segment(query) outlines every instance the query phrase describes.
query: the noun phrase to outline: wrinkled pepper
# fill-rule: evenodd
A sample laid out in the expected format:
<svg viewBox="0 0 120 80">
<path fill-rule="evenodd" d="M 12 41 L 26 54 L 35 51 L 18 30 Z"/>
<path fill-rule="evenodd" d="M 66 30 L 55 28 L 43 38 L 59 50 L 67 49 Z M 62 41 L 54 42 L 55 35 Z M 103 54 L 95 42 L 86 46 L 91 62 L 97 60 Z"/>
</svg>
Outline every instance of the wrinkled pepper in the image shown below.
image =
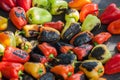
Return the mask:
<svg viewBox="0 0 120 80">
<path fill-rule="evenodd" d="M 93 2 L 90 0 L 71 0 L 69 3 L 69 7 L 72 8 L 79 10 L 81 10 L 83 6 L 86 6 L 84 5 L 89 4 Z"/>
<path fill-rule="evenodd" d="M 22 50 L 18 48 L 10 47 L 6 47 L 4 53 L 4 55 L 2 59 L 4 61 L 13 62 L 20 63 L 24 63 L 28 61 L 29 59 L 29 54 Z"/>
<path fill-rule="evenodd" d="M 8 19 L 4 17 L 0 16 L 0 31 L 3 30 L 7 29 L 8 23 Z"/>
<path fill-rule="evenodd" d="M 30 62 L 26 62 L 24 65 L 25 72 L 26 72 L 34 77 L 34 78 L 39 79 L 42 75 L 46 73 L 46 71 L 45 66 L 41 63 L 36 63 Z"/>
<path fill-rule="evenodd" d="M 90 80 L 98 80 L 102 75 L 103 77 L 104 71 L 104 67 L 100 61 L 96 60 L 84 60 L 80 66 L 80 68 L 79 66 L 80 70 L 84 72 L 85 74 L 89 79 Z"/>
<path fill-rule="evenodd" d="M 21 75 L 22 75 L 22 71 L 24 70 L 24 66 L 22 64 L 18 63 L 8 62 L 2 62 L 4 61 L 0 62 L 0 70 L 3 76 L 10 80 L 19 80 Z"/>
<path fill-rule="evenodd" d="M 102 23 L 104 24 L 108 24 L 118 19 L 120 19 L 120 10 L 116 5 L 115 3 L 112 3 L 108 5 L 103 12 L 99 17 Z"/>
<path fill-rule="evenodd" d="M 31 8 L 32 0 L 16 0 L 17 6 L 20 6 L 21 7 L 26 11 Z"/>
<path fill-rule="evenodd" d="M 92 3 L 91 4 L 87 4 L 81 9 L 80 14 L 80 22 L 83 22 L 88 14 L 92 14 L 93 15 L 98 16 L 99 12 L 98 8 L 98 4 Z"/>
<path fill-rule="evenodd" d="M 12 8 L 16 6 L 16 0 L 1 0 L 0 3 L 0 8 L 6 11 L 10 11 Z"/>
<path fill-rule="evenodd" d="M 93 42 L 94 42 L 98 44 L 102 44 L 107 41 L 109 40 L 107 39 L 110 39 L 112 35 L 108 32 L 102 32 L 98 34 L 93 37 Z"/>
<path fill-rule="evenodd" d="M 4 54 L 5 48 L 1 43 L 0 45 L 0 56 L 3 56 Z"/>
<path fill-rule="evenodd" d="M 16 7 L 12 8 L 9 14 L 9 16 L 11 20 L 16 27 L 16 28 L 21 30 L 23 27 L 24 26 L 27 24 L 26 15 L 24 9 L 21 7 Z"/>
<path fill-rule="evenodd" d="M 101 22 L 99 18 L 96 18 L 98 17 L 90 14 L 88 14 L 85 19 L 82 25 L 81 30 L 82 31 L 91 31 L 98 25 L 99 25 L 98 28 L 101 26 Z"/>
<path fill-rule="evenodd" d="M 104 67 L 105 69 L 105 74 L 112 74 L 119 73 L 120 71 L 120 54 L 116 54 L 109 60 L 108 60 Z"/>
<path fill-rule="evenodd" d="M 43 43 L 38 45 L 39 48 L 42 52 L 46 58 L 51 59 L 57 56 L 57 52 L 56 48 L 53 47 L 49 44 L 45 42 L 43 42 Z"/>
<path fill-rule="evenodd" d="M 14 33 L 10 31 L 3 31 L 5 32 L 1 32 L 0 35 L 0 42 L 4 47 L 11 46 L 16 47 L 16 42 Z"/>
<path fill-rule="evenodd" d="M 119 19 L 117 20 L 116 20 L 110 23 L 107 28 L 108 32 L 110 32 L 112 34 L 120 34 L 120 19 Z"/>
<path fill-rule="evenodd" d="M 73 74 L 74 74 L 74 67 L 71 65 L 58 65 L 53 67 L 49 70 L 52 72 L 56 74 L 61 75 L 64 79 L 65 80 Z"/>
<path fill-rule="evenodd" d="M 120 42 L 118 42 L 116 47 L 119 52 L 120 52 Z"/>
</svg>

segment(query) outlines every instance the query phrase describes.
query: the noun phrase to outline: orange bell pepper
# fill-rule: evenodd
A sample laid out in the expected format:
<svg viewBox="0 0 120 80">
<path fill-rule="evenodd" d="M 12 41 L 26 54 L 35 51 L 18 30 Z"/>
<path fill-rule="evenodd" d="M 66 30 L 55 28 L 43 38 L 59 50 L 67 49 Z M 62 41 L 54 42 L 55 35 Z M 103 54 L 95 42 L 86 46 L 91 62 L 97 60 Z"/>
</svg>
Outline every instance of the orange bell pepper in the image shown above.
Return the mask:
<svg viewBox="0 0 120 80">
<path fill-rule="evenodd" d="M 73 0 L 69 2 L 69 7 L 79 10 L 81 10 L 83 6 L 87 4 L 92 3 L 92 1 L 90 0 Z"/>
</svg>

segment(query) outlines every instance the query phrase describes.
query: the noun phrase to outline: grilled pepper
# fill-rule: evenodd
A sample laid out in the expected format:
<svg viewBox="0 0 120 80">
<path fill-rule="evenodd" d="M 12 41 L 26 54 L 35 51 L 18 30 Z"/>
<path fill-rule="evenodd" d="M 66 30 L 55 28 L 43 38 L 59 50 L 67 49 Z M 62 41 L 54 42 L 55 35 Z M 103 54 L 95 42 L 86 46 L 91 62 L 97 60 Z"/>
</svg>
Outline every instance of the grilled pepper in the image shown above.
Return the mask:
<svg viewBox="0 0 120 80">
<path fill-rule="evenodd" d="M 105 65 L 104 67 L 105 69 L 105 74 L 112 74 L 119 73 L 120 71 L 120 54 L 116 54 L 109 60 L 108 61 Z"/>
<path fill-rule="evenodd" d="M 34 77 L 34 78 L 39 79 L 42 75 L 46 73 L 46 71 L 45 66 L 41 63 L 36 63 L 30 62 L 26 62 L 24 65 L 25 72 L 26 72 Z"/>
<path fill-rule="evenodd" d="M 106 45 L 102 44 L 98 44 L 100 45 L 97 45 L 94 47 L 89 55 L 89 59 L 98 60 L 102 62 L 103 64 L 107 62 L 112 56 L 110 52 L 107 48 Z"/>
<path fill-rule="evenodd" d="M 9 16 L 11 20 L 16 27 L 16 28 L 21 30 L 23 27 L 23 26 L 27 24 L 26 15 L 24 9 L 20 7 L 16 7 L 12 8 L 9 14 Z"/>
<path fill-rule="evenodd" d="M 35 80 L 35 78 L 34 78 L 30 75 L 26 73 L 24 73 L 22 77 L 22 80 Z"/>
<path fill-rule="evenodd" d="M 12 47 L 6 47 L 4 53 L 4 55 L 2 59 L 4 61 L 13 62 L 24 63 L 28 61 L 29 60 L 29 56 L 28 53 L 27 53 L 24 51 L 20 49 Z"/>
<path fill-rule="evenodd" d="M 83 22 L 88 14 L 92 14 L 93 15 L 98 16 L 99 12 L 98 8 L 98 4 L 92 3 L 91 4 L 87 4 L 81 9 L 80 14 L 80 22 Z"/>
<path fill-rule="evenodd" d="M 44 24 L 46 22 L 50 22 L 52 20 L 52 16 L 46 9 L 35 7 L 33 7 L 29 9 L 26 14 L 27 20 L 30 24 Z"/>
<path fill-rule="evenodd" d="M 16 0 L 1 0 L 0 3 L 0 8 L 6 11 L 10 11 L 12 8 L 16 6 Z"/>
<path fill-rule="evenodd" d="M 53 67 L 49 70 L 52 72 L 56 74 L 61 75 L 64 79 L 65 80 L 73 74 L 74 74 L 74 67 L 71 65 L 58 65 Z"/>
<path fill-rule="evenodd" d="M 41 76 L 39 80 L 55 80 L 55 75 L 54 77 L 53 73 L 48 72 L 46 73 L 45 74 Z"/>
<path fill-rule="evenodd" d="M 99 28 L 101 26 L 101 22 L 100 19 L 96 18 L 98 17 L 90 14 L 88 14 L 85 19 L 82 25 L 81 30 L 82 31 L 92 31 L 93 30 L 95 26 L 99 25 Z"/>
<path fill-rule="evenodd" d="M 7 46 L 11 46 L 16 47 L 16 42 L 15 37 L 13 32 L 9 31 L 3 31 L 5 32 L 1 32 L 0 35 L 0 42 L 5 48 Z"/>
<path fill-rule="evenodd" d="M 45 42 L 43 42 L 43 43 L 38 45 L 39 48 L 45 56 L 46 58 L 51 59 L 57 56 L 57 52 L 56 49 L 49 44 Z"/>
<path fill-rule="evenodd" d="M 94 42 L 98 44 L 101 44 L 107 41 L 112 35 L 108 32 L 102 32 L 94 36 L 93 41 Z"/>
<path fill-rule="evenodd" d="M 101 62 L 96 60 L 86 60 L 84 61 L 83 61 L 79 68 L 80 68 L 80 70 L 84 72 L 87 77 L 91 80 L 98 80 L 104 73 L 104 68 Z"/>
<path fill-rule="evenodd" d="M 61 38 L 64 40 L 68 41 L 75 35 L 79 32 L 81 31 L 81 27 L 79 23 L 76 22 L 79 20 L 79 14 L 77 10 L 73 9 L 69 9 L 66 14 L 65 17 L 66 22 L 65 26 L 62 31 L 61 34 Z"/>
<path fill-rule="evenodd" d="M 41 27 L 40 29 L 40 33 L 38 37 L 38 41 L 39 43 L 41 42 L 45 42 L 52 43 L 50 42 L 54 43 L 57 42 L 60 38 L 60 32 L 57 30 L 53 28 L 47 27 Z"/>
<path fill-rule="evenodd" d="M 50 7 L 50 13 L 53 15 L 58 15 L 62 13 L 66 10 L 68 9 L 68 3 L 64 0 L 49 0 L 51 7 L 50 5 L 51 9 Z"/>
<path fill-rule="evenodd" d="M 79 10 L 81 10 L 83 6 L 86 6 L 84 5 L 89 4 L 93 2 L 90 0 L 71 0 L 69 3 L 69 7 L 72 8 Z"/>
<path fill-rule="evenodd" d="M 88 31 L 83 31 L 85 32 L 80 32 L 73 37 L 70 41 L 71 44 L 75 46 L 79 46 L 83 44 L 87 43 L 91 41 L 93 37 L 93 34 L 92 33 Z"/>
<path fill-rule="evenodd" d="M 7 29 L 8 23 L 8 19 L 1 16 L 0 17 L 0 31 L 3 30 Z"/>
<path fill-rule="evenodd" d="M 73 48 L 73 52 L 77 55 L 78 59 L 77 57 L 78 60 L 83 60 L 87 55 L 88 57 L 88 54 L 91 50 L 93 47 L 92 45 L 88 44 L 83 44 L 83 45 Z"/>
<path fill-rule="evenodd" d="M 16 0 L 17 5 L 21 7 L 26 11 L 30 9 L 31 8 L 32 0 Z"/>
<path fill-rule="evenodd" d="M 120 19 L 116 20 L 110 23 L 107 28 L 108 31 L 113 34 L 120 34 Z"/>
<path fill-rule="evenodd" d="M 3 56 L 4 54 L 5 48 L 1 43 L 0 45 L 0 56 Z"/>
<path fill-rule="evenodd" d="M 99 17 L 102 23 L 104 24 L 108 24 L 118 19 L 120 19 L 120 10 L 116 5 L 115 3 L 111 3 L 111 5 L 110 3 Z"/>
<path fill-rule="evenodd" d="M 2 62 L 4 61 L 0 62 L 0 70 L 3 76 L 10 80 L 19 80 L 21 75 L 22 75 L 22 71 L 24 70 L 24 66 L 22 64 L 18 63 L 8 62 Z"/>
</svg>

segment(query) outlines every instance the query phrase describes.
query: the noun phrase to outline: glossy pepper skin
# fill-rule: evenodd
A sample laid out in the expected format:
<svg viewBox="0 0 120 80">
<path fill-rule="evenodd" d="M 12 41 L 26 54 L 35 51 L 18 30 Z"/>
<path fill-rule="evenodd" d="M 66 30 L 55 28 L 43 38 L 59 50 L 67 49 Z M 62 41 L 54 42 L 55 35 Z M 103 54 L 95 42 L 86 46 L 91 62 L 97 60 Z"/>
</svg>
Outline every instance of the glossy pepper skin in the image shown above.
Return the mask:
<svg viewBox="0 0 120 80">
<path fill-rule="evenodd" d="M 17 5 L 21 7 L 26 11 L 31 8 L 32 0 L 16 0 Z"/>
<path fill-rule="evenodd" d="M 26 72 L 31 75 L 35 78 L 37 79 L 41 77 L 42 75 L 46 73 L 46 71 L 45 66 L 41 63 L 36 63 L 30 62 L 26 62 L 24 65 L 25 72 Z"/>
<path fill-rule="evenodd" d="M 2 30 L 6 30 L 8 25 L 8 19 L 4 17 L 0 16 L 0 32 Z"/>
<path fill-rule="evenodd" d="M 0 3 L 0 8 L 6 11 L 10 11 L 12 8 L 16 6 L 16 0 L 1 0 Z"/>
<path fill-rule="evenodd" d="M 16 7 L 12 8 L 9 14 L 9 16 L 11 20 L 16 27 L 17 29 L 21 30 L 23 27 L 24 26 L 27 24 L 26 15 L 24 9 L 20 7 Z"/>
<path fill-rule="evenodd" d="M 112 3 L 108 5 L 103 12 L 99 17 L 102 23 L 104 24 L 108 24 L 118 19 L 120 19 L 120 10 L 116 5 L 115 3 Z"/>
<path fill-rule="evenodd" d="M 98 16 L 99 12 L 98 8 L 98 4 L 92 3 L 91 4 L 87 4 L 81 9 L 80 14 L 80 22 L 83 22 L 88 14 L 92 14 L 93 15 Z"/>
<path fill-rule="evenodd" d="M 103 77 L 104 72 L 104 68 L 101 62 L 97 60 L 86 60 L 84 61 L 83 61 L 79 68 L 80 68 L 80 70 L 84 72 L 87 77 L 91 80 L 98 80 L 102 75 Z"/>
<path fill-rule="evenodd" d="M 116 20 L 110 23 L 107 28 L 108 32 L 110 32 L 112 34 L 120 34 L 120 19 L 119 19 L 117 20 Z"/>
<path fill-rule="evenodd" d="M 10 62 L 6 62 L 2 61 L 1 63 L 0 61 L 0 70 L 3 76 L 10 80 L 18 80 L 21 74 L 21 70 L 22 72 L 24 70 L 24 66 L 22 64 L 18 63 Z"/>
<path fill-rule="evenodd" d="M 116 47 L 119 52 L 120 52 L 120 42 L 118 42 Z"/>
<path fill-rule="evenodd" d="M 94 42 L 98 44 L 102 44 L 107 41 L 109 40 L 107 39 L 110 39 L 112 35 L 108 32 L 102 32 L 98 34 L 93 37 L 93 42 Z"/>
<path fill-rule="evenodd" d="M 38 45 L 39 48 L 45 56 L 46 58 L 51 59 L 57 56 L 57 50 L 49 44 L 45 42 L 43 42 L 43 43 Z"/>
<path fill-rule="evenodd" d="M 56 74 L 61 75 L 64 79 L 65 80 L 73 74 L 74 74 L 74 67 L 71 65 L 58 65 L 53 67 L 49 70 L 52 72 Z"/>
<path fill-rule="evenodd" d="M 69 3 L 69 7 L 72 8 L 79 10 L 81 10 L 83 6 L 86 6 L 84 5 L 89 4 L 93 2 L 90 0 L 71 0 Z"/>
<path fill-rule="evenodd" d="M 6 47 L 4 53 L 4 55 L 2 59 L 4 61 L 13 62 L 20 63 L 24 63 L 28 61 L 29 59 L 29 54 L 22 50 L 17 48 L 11 47 Z"/>
</svg>

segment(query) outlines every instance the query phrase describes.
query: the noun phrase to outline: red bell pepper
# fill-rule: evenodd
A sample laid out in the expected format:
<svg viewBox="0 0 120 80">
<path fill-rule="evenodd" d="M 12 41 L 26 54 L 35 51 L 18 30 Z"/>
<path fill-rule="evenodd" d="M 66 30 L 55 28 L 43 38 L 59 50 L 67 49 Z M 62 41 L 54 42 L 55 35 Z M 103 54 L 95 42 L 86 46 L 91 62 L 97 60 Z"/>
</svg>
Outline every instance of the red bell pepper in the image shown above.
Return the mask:
<svg viewBox="0 0 120 80">
<path fill-rule="evenodd" d="M 120 53 L 120 42 L 118 42 L 117 45 L 117 49 Z"/>
<path fill-rule="evenodd" d="M 108 61 L 105 65 L 104 67 L 105 69 L 105 74 L 114 74 L 120 72 L 120 54 L 117 54 L 115 55 L 109 60 Z"/>
<path fill-rule="evenodd" d="M 98 43 L 96 44 L 101 44 L 107 41 L 112 35 L 108 32 L 102 32 L 98 34 L 93 37 L 93 42 Z"/>
<path fill-rule="evenodd" d="M 16 27 L 21 30 L 23 27 L 24 26 L 27 24 L 26 15 L 24 9 L 20 7 L 15 7 L 13 8 L 12 8 L 9 14 L 9 16 L 11 20 Z"/>
<path fill-rule="evenodd" d="M 71 65 L 58 65 L 53 67 L 49 70 L 52 72 L 56 74 L 61 75 L 64 79 L 65 80 L 73 74 L 74 74 L 74 67 Z"/>
<path fill-rule="evenodd" d="M 32 2 L 32 0 L 16 0 L 18 6 L 22 7 L 25 11 L 26 11 L 31 8 Z"/>
<path fill-rule="evenodd" d="M 44 27 L 51 27 L 58 30 L 58 31 L 62 31 L 64 24 L 62 21 L 59 21 L 55 22 L 48 22 L 44 24 Z"/>
<path fill-rule="evenodd" d="M 107 28 L 108 31 L 113 34 L 120 34 L 120 19 L 116 20 L 110 23 Z"/>
<path fill-rule="evenodd" d="M 38 45 L 39 48 L 48 60 L 53 58 L 57 56 L 57 50 L 53 47 L 47 43 L 46 42 L 42 42 L 44 43 Z"/>
<path fill-rule="evenodd" d="M 23 69 L 24 71 L 24 66 L 22 64 L 18 63 L 8 62 L 2 62 L 4 61 L 0 62 L 0 70 L 3 76 L 8 79 L 11 80 L 19 80 L 20 74 L 21 76 Z"/>
<path fill-rule="evenodd" d="M 16 6 L 16 0 L 0 0 L 0 8 L 6 11 L 10 11 L 12 8 Z"/>
<path fill-rule="evenodd" d="M 27 62 L 29 59 L 29 54 L 22 50 L 17 48 L 11 47 L 6 47 L 5 52 L 4 50 L 4 55 L 2 59 L 4 61 L 12 62 L 23 63 Z"/>
<path fill-rule="evenodd" d="M 91 4 L 87 4 L 84 6 L 83 7 L 80 12 L 80 22 L 83 22 L 88 14 L 92 14 L 96 16 L 98 16 L 99 12 L 98 8 L 98 4 L 92 3 Z"/>
<path fill-rule="evenodd" d="M 110 3 L 112 4 L 109 4 L 100 16 L 100 19 L 103 24 L 108 24 L 118 19 L 120 19 L 120 9 L 118 8 L 117 7 L 115 3 Z"/>
</svg>

